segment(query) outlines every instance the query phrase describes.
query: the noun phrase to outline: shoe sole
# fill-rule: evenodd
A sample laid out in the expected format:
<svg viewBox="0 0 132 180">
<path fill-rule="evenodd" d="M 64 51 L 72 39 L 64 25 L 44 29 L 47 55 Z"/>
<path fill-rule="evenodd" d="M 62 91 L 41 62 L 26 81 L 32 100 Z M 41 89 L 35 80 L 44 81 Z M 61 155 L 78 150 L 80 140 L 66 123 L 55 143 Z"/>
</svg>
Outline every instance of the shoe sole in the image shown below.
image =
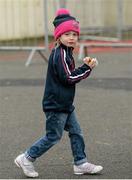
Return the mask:
<svg viewBox="0 0 132 180">
<path fill-rule="evenodd" d="M 83 175 L 85 173 L 82 173 L 74 172 L 74 175 Z"/>
<path fill-rule="evenodd" d="M 14 161 L 14 162 L 16 165 L 16 166 L 20 168 L 21 167 L 16 158 Z"/>
<path fill-rule="evenodd" d="M 83 173 L 79 172 L 74 172 L 75 175 L 84 175 L 88 174 L 91 175 L 89 174 L 94 175 L 100 173 L 103 169 L 104 168 L 100 169 L 99 171 L 95 172 L 87 173 L 89 172 L 83 172 L 85 173 L 81 172 Z"/>
</svg>

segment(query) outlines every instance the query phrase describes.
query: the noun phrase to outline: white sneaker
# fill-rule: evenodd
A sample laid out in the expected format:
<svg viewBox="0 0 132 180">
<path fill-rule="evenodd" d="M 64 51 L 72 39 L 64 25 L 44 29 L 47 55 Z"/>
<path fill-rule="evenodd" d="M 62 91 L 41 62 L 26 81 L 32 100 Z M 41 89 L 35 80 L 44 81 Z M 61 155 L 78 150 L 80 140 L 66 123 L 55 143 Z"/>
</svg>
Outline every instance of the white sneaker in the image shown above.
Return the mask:
<svg viewBox="0 0 132 180">
<path fill-rule="evenodd" d="M 74 165 L 74 174 L 78 175 L 87 174 L 96 174 L 100 172 L 103 168 L 102 166 L 95 165 L 87 162 L 85 163 L 84 163 L 80 165 L 76 166 L 78 165 Z"/>
<path fill-rule="evenodd" d="M 21 167 L 24 173 L 27 177 L 33 177 L 31 178 L 35 177 L 38 177 L 38 174 L 34 169 L 33 163 L 26 158 L 25 155 L 26 154 L 21 154 L 18 156 L 17 157 L 14 161 L 15 164 L 19 167 Z"/>
</svg>

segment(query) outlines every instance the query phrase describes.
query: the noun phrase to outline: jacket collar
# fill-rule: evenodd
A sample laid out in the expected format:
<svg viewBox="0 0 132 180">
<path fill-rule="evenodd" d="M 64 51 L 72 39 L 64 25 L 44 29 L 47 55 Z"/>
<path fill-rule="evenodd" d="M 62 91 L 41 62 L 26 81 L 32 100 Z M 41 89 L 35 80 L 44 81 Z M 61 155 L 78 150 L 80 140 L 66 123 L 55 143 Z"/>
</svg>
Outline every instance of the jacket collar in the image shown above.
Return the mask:
<svg viewBox="0 0 132 180">
<path fill-rule="evenodd" d="M 65 45 L 61 43 L 60 45 L 64 50 L 65 48 L 66 52 L 72 52 L 74 48 L 72 47 L 65 46 Z"/>
</svg>

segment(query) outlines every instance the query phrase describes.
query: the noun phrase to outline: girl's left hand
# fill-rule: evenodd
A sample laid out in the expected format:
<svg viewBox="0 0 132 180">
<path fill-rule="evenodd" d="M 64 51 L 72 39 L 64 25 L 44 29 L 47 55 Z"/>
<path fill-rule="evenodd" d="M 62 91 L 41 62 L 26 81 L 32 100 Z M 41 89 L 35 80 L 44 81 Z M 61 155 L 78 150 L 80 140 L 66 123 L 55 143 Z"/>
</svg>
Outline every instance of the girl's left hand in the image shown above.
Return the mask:
<svg viewBox="0 0 132 180">
<path fill-rule="evenodd" d="M 96 58 L 85 57 L 83 60 L 83 62 L 89 66 L 90 66 L 91 70 L 92 69 L 99 64 L 98 63 L 98 62 Z"/>
</svg>

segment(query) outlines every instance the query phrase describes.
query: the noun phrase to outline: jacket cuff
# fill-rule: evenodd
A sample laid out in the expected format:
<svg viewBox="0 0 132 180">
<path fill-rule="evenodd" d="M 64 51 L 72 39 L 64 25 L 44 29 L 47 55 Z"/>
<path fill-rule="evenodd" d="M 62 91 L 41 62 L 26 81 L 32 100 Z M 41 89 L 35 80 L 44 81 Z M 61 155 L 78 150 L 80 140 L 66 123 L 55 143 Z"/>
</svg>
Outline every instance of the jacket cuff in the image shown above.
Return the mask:
<svg viewBox="0 0 132 180">
<path fill-rule="evenodd" d="M 91 67 L 89 65 L 85 64 L 83 64 L 84 65 L 82 66 L 88 70 L 89 68 L 91 72 L 92 71 Z"/>
</svg>

